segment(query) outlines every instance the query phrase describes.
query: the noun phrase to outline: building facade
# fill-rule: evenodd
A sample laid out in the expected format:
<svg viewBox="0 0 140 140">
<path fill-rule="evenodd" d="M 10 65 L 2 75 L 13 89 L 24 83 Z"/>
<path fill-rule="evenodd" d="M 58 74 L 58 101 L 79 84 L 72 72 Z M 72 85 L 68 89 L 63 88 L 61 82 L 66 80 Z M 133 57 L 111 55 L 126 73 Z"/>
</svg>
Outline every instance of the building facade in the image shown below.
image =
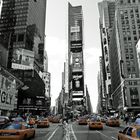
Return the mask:
<svg viewBox="0 0 140 140">
<path fill-rule="evenodd" d="M 23 111 L 41 110 L 41 108 L 44 112 L 46 104 L 45 99 L 46 99 L 45 94 L 45 86 L 44 82 L 40 76 L 39 77 L 39 72 L 44 70 L 44 46 L 45 24 L 46 4 L 46 0 L 39 1 L 35 0 L 31 1 L 27 0 L 13 0 L 11 1 L 7 0 L 3 0 L 2 7 L 0 22 L 0 40 L 4 40 L 2 41 L 8 43 L 4 46 L 8 51 L 7 57 L 5 62 L 6 68 L 7 68 L 17 77 L 24 83 L 24 87 L 19 90 L 18 93 L 18 97 L 20 98 L 18 104 L 18 109 L 21 109 Z M 40 83 L 37 82 L 40 81 Z"/>
<path fill-rule="evenodd" d="M 114 23 L 115 9 L 115 0 L 105 0 L 103 1 L 98 3 L 99 15 L 100 15 L 99 22 L 101 40 L 102 58 L 102 70 L 101 70 L 103 75 L 102 80 L 105 83 L 101 85 L 103 86 L 105 85 L 104 89 L 105 93 L 104 95 L 106 107 L 106 112 L 110 111 L 114 108 L 112 107 L 111 90 L 111 78 L 110 69 L 109 48 L 111 35 L 112 29 Z"/>
<path fill-rule="evenodd" d="M 83 51 L 83 17 L 82 8 L 81 6 L 77 6 L 73 7 L 69 2 L 68 19 L 68 48 L 70 67 L 70 77 L 69 81 L 70 89 L 70 100 L 72 101 L 73 109 L 79 110 L 82 111 L 84 106 L 83 104 L 84 98 L 84 68 Z"/>
<path fill-rule="evenodd" d="M 122 113 L 129 112 L 138 113 L 140 108 L 140 102 L 139 95 L 140 97 L 139 87 L 139 83 L 140 83 L 138 66 L 137 59 L 136 47 L 135 47 L 138 41 L 140 34 L 139 29 L 140 31 L 140 9 L 139 11 L 140 5 L 140 1 L 138 0 L 116 0 L 116 6 L 115 17 L 114 30 L 112 36 L 112 44 L 110 48 L 114 46 L 114 49 L 111 50 L 113 53 L 115 49 L 116 58 L 112 55 L 111 57 L 112 61 L 111 75 L 113 78 L 112 80 L 114 81 L 112 87 L 112 96 L 114 103 L 113 105 L 115 109 Z M 119 74 L 117 75 L 112 71 L 114 71 Z M 115 71 L 115 68 L 117 68 L 118 71 Z M 119 58 L 116 60 L 114 59 Z M 117 64 L 116 66 L 114 65 Z"/>
</svg>

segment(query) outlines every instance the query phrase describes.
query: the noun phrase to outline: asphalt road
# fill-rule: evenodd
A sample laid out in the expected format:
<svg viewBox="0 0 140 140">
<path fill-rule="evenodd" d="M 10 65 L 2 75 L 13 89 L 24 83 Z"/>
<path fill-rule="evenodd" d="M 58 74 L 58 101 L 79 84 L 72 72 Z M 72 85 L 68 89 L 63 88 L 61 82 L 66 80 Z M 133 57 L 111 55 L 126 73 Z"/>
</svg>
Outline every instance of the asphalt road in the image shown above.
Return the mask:
<svg viewBox="0 0 140 140">
<path fill-rule="evenodd" d="M 118 131 L 123 129 L 123 127 L 111 127 L 104 125 L 104 126 L 103 130 L 89 130 L 87 125 L 78 125 L 76 122 L 69 124 L 65 127 L 65 132 L 61 124 L 50 124 L 50 127 L 48 128 L 36 128 L 36 135 L 34 139 L 35 140 L 94 140 L 117 140 L 117 137 Z"/>
</svg>

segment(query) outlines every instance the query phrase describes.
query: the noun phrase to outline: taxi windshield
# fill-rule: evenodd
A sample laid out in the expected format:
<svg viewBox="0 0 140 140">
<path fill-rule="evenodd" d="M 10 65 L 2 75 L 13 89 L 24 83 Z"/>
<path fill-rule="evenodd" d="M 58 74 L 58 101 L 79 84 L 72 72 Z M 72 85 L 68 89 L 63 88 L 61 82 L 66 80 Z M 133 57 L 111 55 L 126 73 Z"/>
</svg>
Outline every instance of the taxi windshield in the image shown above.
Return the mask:
<svg viewBox="0 0 140 140">
<path fill-rule="evenodd" d="M 21 124 L 17 124 L 13 123 L 14 124 L 9 124 L 9 125 L 4 127 L 3 129 L 10 130 L 17 129 L 15 130 L 21 129 L 22 125 Z"/>
</svg>

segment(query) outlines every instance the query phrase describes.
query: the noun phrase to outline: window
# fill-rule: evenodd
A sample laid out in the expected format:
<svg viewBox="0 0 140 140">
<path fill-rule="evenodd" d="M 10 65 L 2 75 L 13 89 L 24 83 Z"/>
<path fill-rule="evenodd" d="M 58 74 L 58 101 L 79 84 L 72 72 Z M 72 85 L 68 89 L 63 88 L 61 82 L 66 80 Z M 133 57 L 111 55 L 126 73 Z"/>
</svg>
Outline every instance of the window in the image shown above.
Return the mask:
<svg viewBox="0 0 140 140">
<path fill-rule="evenodd" d="M 135 31 L 134 29 L 133 34 L 136 35 L 136 30 Z"/>
<path fill-rule="evenodd" d="M 125 55 L 127 60 L 128 58 L 129 60 L 129 55 L 128 54 Z"/>
<path fill-rule="evenodd" d="M 130 59 L 133 59 L 134 58 L 133 54 L 130 54 Z"/>
<path fill-rule="evenodd" d="M 127 127 L 123 130 L 123 134 L 127 134 L 126 133 L 129 127 Z"/>
<path fill-rule="evenodd" d="M 134 40 L 137 40 L 137 37 L 135 35 Z"/>
<path fill-rule="evenodd" d="M 128 0 L 128 3 L 130 3 L 130 0 Z"/>
<path fill-rule="evenodd" d="M 133 0 L 133 3 L 135 3 L 135 0 Z"/>
<path fill-rule="evenodd" d="M 19 34 L 18 36 L 18 40 L 19 42 L 24 41 L 24 34 Z"/>
<path fill-rule="evenodd" d="M 128 38 L 129 42 L 131 39 L 130 35 Z"/>
<path fill-rule="evenodd" d="M 127 69 L 128 72 L 131 72 L 131 70 L 129 66 Z"/>
<path fill-rule="evenodd" d="M 127 132 L 126 134 L 130 136 L 132 136 L 132 132 L 133 128 L 131 127 L 130 127 Z"/>
<path fill-rule="evenodd" d="M 130 53 L 133 53 L 133 48 L 129 48 Z"/>
<path fill-rule="evenodd" d="M 127 66 L 130 66 L 130 61 L 126 61 Z"/>
<path fill-rule="evenodd" d="M 135 72 L 135 67 L 132 67 L 132 72 Z"/>
<path fill-rule="evenodd" d="M 128 53 L 128 49 L 125 49 L 125 53 Z"/>
</svg>

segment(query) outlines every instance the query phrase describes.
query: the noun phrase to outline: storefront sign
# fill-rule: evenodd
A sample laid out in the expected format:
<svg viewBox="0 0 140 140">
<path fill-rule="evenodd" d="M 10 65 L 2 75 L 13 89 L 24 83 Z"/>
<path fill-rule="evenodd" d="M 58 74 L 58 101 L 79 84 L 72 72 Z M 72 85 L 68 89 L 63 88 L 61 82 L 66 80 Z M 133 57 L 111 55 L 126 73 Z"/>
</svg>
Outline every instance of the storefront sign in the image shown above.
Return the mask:
<svg viewBox="0 0 140 140">
<path fill-rule="evenodd" d="M 12 110 L 14 109 L 15 99 L 15 95 L 17 91 L 16 90 L 16 85 L 15 81 L 10 80 L 2 75 L 0 73 L 0 109 L 8 110 Z"/>
</svg>

